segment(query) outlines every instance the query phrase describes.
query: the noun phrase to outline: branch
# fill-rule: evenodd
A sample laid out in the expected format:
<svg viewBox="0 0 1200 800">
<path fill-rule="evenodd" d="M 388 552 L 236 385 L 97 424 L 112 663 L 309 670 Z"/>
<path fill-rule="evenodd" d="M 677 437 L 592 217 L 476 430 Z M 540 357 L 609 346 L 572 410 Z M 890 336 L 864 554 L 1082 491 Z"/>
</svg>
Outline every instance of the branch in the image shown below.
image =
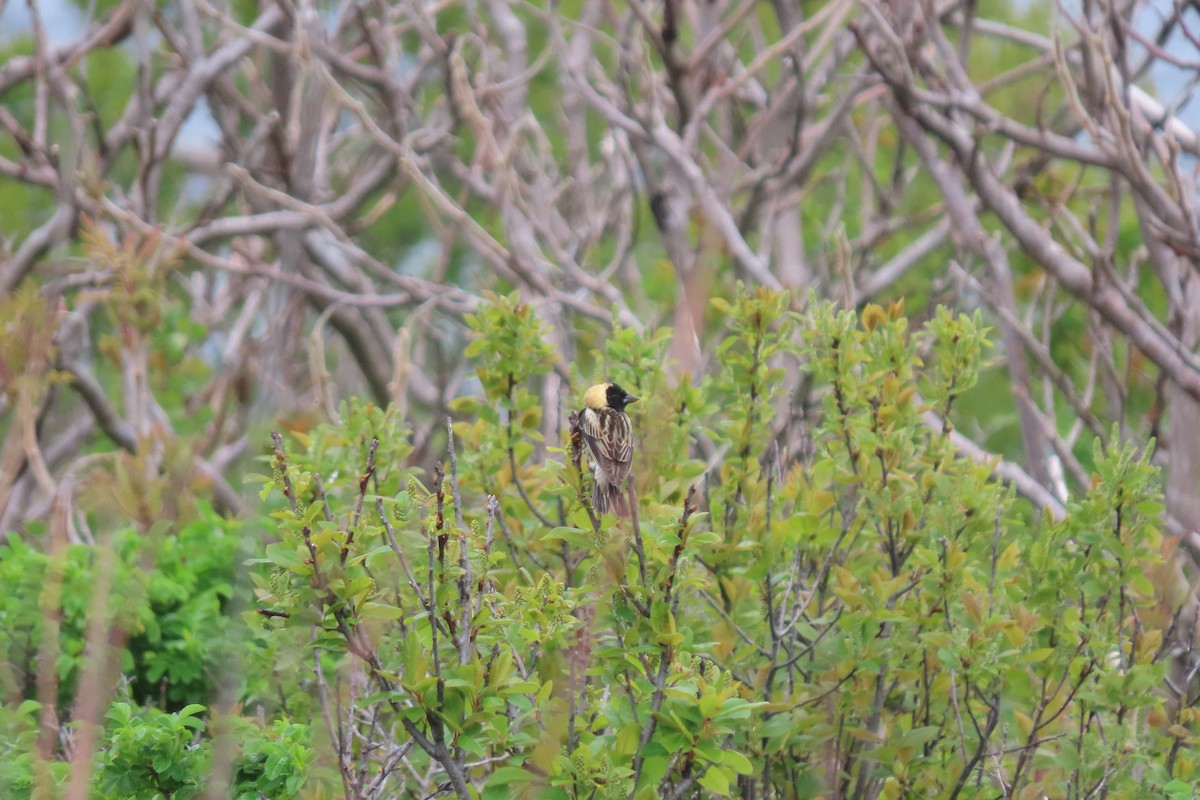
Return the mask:
<svg viewBox="0 0 1200 800">
<path fill-rule="evenodd" d="M 136 453 L 138 449 L 137 435 L 132 425 L 123 419 L 110 404 L 103 389 L 93 375 L 74 362 L 63 360 L 58 367 L 72 377 L 71 385 L 87 405 L 100 429 L 118 446 L 131 453 Z"/>
</svg>

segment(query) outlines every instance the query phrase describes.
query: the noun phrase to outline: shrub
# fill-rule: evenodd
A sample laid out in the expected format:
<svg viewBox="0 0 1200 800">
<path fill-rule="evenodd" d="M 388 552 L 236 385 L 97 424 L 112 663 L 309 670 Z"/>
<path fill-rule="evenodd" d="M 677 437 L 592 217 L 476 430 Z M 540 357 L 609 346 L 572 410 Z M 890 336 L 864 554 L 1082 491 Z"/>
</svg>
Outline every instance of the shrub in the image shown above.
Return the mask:
<svg viewBox="0 0 1200 800">
<path fill-rule="evenodd" d="M 0 680 L 7 698 L 37 699 L 36 679 L 48 618 L 42 610 L 55 604 L 48 591 L 60 598 L 61 612 L 57 621 L 57 703 L 70 708 L 86 658 L 86 628 L 100 574 L 111 572 L 105 624 L 129 635 L 119 658 L 132 696 L 141 702 L 158 702 L 166 709 L 179 709 L 198 699 L 207 701 L 234 645 L 227 624 L 239 543 L 236 523 L 221 518 L 205 507 L 200 517 L 174 532 L 164 523 L 145 533 L 131 528 L 119 531 L 102 547 L 68 544 L 57 554 L 46 553 L 14 535 L 0 548 L 0 584 L 7 588 L 0 595 L 0 652 L 5 653 Z"/>
<path fill-rule="evenodd" d="M 1162 795 L 1195 778 L 1192 710 L 1167 703 L 1163 692 L 1170 613 L 1162 613 L 1149 577 L 1160 565 L 1156 476 L 1145 455 L 1128 446 L 1096 447 L 1094 486 L 1059 518 L 1035 511 L 993 478 L 993 465 L 958 456 L 953 439 L 955 402 L 972 388 L 987 341 L 980 319 L 940 312 L 920 330 L 910 332 L 900 306 L 865 308 L 862 319 L 824 304 L 796 317 L 785 294 L 743 291 L 715 309 L 730 324 L 717 373 L 697 386 L 670 383 L 661 367 L 666 338 L 617 331 L 595 360 L 648 399 L 633 413 L 641 438 L 634 462 L 639 514 L 629 522 L 594 517 L 577 447 L 565 436 L 544 464 L 532 463 L 541 411 L 527 385 L 547 368 L 535 316 L 512 298 L 499 299 L 475 317 L 483 398 L 461 404 L 446 456 L 425 483 L 404 465 L 405 434 L 398 414 L 364 404 L 343 407 L 343 424 L 320 427 L 289 445 L 277 436 L 272 474 L 264 479 L 280 541 L 268 547 L 258 590 L 265 627 L 305 648 L 344 783 L 351 797 L 387 796 L 405 786 L 490 797 L 817 796 L 863 797 L 1124 796 L 1143 786 Z M 802 390 L 819 398 L 821 413 L 794 403 Z"/>
<path fill-rule="evenodd" d="M 48 759 L 38 754 L 47 685 L 63 718 L 90 664 L 91 614 L 117 647 L 123 678 L 95 746 L 91 784 L 98 797 L 322 798 L 334 793 L 367 799 L 447 792 L 458 797 L 988 797 L 1189 796 L 1197 775 L 1194 708 L 1165 693 L 1174 623 L 1160 547 L 1157 476 L 1143 451 L 1096 442 L 1091 490 L 1062 508 L 1036 509 L 995 478 L 995 463 L 956 453 L 955 410 L 974 387 L 988 338 L 980 319 L 941 312 L 912 332 L 899 305 L 865 308 L 862 317 L 814 302 L 799 316 L 786 294 L 740 290 L 734 301 L 713 303 L 729 332 L 710 378 L 672 382 L 661 367 L 670 333 L 616 330 L 599 351 L 577 359 L 645 397 L 634 409 L 636 514 L 630 521 L 596 516 L 576 431 L 546 442 L 538 382 L 559 363 L 535 314 L 515 297 L 494 297 L 472 319 L 481 396 L 457 402 L 458 422 L 447 421 L 446 459 L 427 474 L 416 466 L 400 411 L 350 401 L 336 422 L 275 439 L 264 487 L 266 547 L 201 505 L 194 523 L 121 530 L 100 548 L 68 544 L 47 553 L 13 535 L 0 558 L 0 638 L 7 703 L 0 715 L 0 796 L 49 796 L 70 779 L 72 733 Z M 238 551 L 247 552 L 258 605 L 236 617 Z"/>
<path fill-rule="evenodd" d="M 289 800 L 327 796 L 328 781 L 321 771 L 312 767 L 315 757 L 310 726 L 281 718 L 265 729 L 247 720 L 234 717 L 219 717 L 226 741 L 223 751 L 210 736 L 215 723 L 206 720 L 206 706 L 192 705 L 172 713 L 119 701 L 112 704 L 94 758 L 91 786 L 96 797 L 130 800 L 180 800 L 206 796 L 213 779 L 215 761 L 225 759 L 223 773 L 233 776 L 227 796 L 240 800 Z M 0 789 L 7 800 L 24 800 L 45 794 L 34 791 L 36 771 L 36 703 L 31 701 L 16 709 L 0 711 Z M 49 782 L 62 788 L 67 782 L 70 765 L 61 760 L 49 763 Z"/>
</svg>

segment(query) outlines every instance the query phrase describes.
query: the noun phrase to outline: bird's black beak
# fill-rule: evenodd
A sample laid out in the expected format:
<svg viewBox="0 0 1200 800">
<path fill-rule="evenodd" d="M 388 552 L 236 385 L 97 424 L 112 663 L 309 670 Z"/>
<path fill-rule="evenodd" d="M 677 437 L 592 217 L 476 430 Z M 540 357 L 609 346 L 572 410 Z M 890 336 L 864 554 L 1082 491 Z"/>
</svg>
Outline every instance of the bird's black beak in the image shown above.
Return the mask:
<svg viewBox="0 0 1200 800">
<path fill-rule="evenodd" d="M 626 405 L 632 404 L 638 402 L 639 398 L 631 395 L 626 395 L 625 402 Z"/>
</svg>

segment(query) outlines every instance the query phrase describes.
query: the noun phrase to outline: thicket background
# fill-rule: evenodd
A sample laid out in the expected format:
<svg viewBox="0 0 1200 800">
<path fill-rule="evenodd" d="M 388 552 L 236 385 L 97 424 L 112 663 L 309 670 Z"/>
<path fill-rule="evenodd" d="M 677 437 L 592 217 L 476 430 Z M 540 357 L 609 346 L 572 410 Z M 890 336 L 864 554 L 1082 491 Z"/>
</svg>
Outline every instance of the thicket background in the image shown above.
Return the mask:
<svg viewBox="0 0 1200 800">
<path fill-rule="evenodd" d="M 0 795 L 50 797 L 536 796 L 979 797 L 1191 796 L 1197 723 L 1196 566 L 1200 558 L 1200 309 L 1194 112 L 1200 9 L 1186 2 L 685 2 L 247 2 L 0 2 L 0 764 Z M 574 463 L 567 418 L 588 384 L 612 376 L 635 392 L 637 522 L 595 521 Z"/>
</svg>

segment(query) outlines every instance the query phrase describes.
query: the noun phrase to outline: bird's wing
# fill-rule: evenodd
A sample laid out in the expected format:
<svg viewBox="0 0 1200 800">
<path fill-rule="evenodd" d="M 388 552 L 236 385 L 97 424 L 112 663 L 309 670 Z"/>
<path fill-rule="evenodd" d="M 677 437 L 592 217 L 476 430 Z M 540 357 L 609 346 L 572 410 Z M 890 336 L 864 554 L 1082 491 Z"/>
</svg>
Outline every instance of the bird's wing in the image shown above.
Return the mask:
<svg viewBox="0 0 1200 800">
<path fill-rule="evenodd" d="M 629 418 L 623 413 L 608 409 L 597 411 L 588 408 L 580 417 L 580 430 L 595 462 L 606 475 L 610 483 L 617 486 L 621 485 L 628 476 L 631 468 L 633 445 L 632 429 Z"/>
</svg>

